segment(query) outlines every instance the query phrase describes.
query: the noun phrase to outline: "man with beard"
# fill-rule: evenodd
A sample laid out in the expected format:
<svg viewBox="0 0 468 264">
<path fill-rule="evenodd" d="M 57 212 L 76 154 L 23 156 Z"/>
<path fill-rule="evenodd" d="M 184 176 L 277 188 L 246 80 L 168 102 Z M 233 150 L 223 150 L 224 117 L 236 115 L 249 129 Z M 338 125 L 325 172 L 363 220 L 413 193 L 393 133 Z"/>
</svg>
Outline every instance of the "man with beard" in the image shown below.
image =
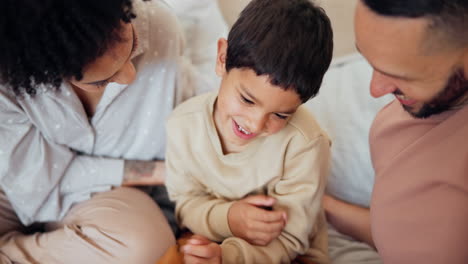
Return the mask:
<svg viewBox="0 0 468 264">
<path fill-rule="evenodd" d="M 370 211 L 329 197 L 323 201 L 330 221 L 338 230 L 375 246 L 385 263 L 446 263 L 457 264 L 468 263 L 468 224 L 468 142 L 466 138 L 468 134 L 468 0 L 424 0 L 416 1 L 394 0 L 360 0 L 356 9 L 355 19 L 356 47 L 374 68 L 370 89 L 372 96 L 379 97 L 392 93 L 397 98 L 380 111 L 373 123 L 370 134 L 371 157 L 376 176 Z"/>
</svg>

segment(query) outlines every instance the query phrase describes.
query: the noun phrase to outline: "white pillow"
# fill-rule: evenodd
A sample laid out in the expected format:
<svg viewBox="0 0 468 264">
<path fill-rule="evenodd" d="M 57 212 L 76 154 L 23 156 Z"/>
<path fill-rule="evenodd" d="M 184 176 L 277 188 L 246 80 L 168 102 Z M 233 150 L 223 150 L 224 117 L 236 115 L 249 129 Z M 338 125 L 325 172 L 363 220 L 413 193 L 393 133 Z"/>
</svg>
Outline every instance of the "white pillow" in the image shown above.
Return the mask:
<svg viewBox="0 0 468 264">
<path fill-rule="evenodd" d="M 201 76 L 209 81 L 212 87 L 219 88 L 220 78 L 215 74 L 215 70 L 217 51 L 217 42 L 219 38 L 227 38 L 228 28 L 220 9 L 218 5 L 218 1 L 212 0 L 166 0 L 167 4 L 172 7 L 184 30 L 186 44 L 184 54 L 189 59 Z"/>
<path fill-rule="evenodd" d="M 331 174 L 328 181 L 327 193 L 351 203 L 368 207 L 374 181 L 374 174 L 370 158 L 368 137 L 371 124 L 378 111 L 385 105 L 392 100 L 392 95 L 376 99 L 371 96 L 369 91 L 372 69 L 362 56 L 358 54 L 354 54 L 334 61 L 325 76 L 318 96 L 310 100 L 306 105 L 312 112 L 322 127 L 328 134 L 332 141 L 332 155 Z"/>
</svg>

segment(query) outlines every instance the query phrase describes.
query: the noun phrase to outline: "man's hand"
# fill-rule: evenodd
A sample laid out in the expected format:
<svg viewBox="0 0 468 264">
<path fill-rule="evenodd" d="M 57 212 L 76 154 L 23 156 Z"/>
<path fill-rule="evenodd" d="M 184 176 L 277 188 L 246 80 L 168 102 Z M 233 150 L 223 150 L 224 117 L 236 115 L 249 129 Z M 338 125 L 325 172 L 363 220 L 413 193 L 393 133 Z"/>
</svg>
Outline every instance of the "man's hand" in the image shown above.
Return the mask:
<svg viewBox="0 0 468 264">
<path fill-rule="evenodd" d="M 222 250 L 220 246 L 216 243 L 211 241 L 204 237 L 200 235 L 193 235 L 181 249 L 184 254 L 184 263 L 187 264 L 220 264 L 222 256 Z"/>
<path fill-rule="evenodd" d="M 165 165 L 164 161 L 130 161 L 126 160 L 124 166 L 124 177 L 122 185 L 125 186 L 135 186 L 156 185 L 160 185 L 164 184 L 165 176 Z"/>
<path fill-rule="evenodd" d="M 276 199 L 263 195 L 254 195 L 235 202 L 230 208 L 228 212 L 228 224 L 234 236 L 241 238 L 254 245 L 262 246 L 266 246 L 273 240 L 279 236 L 286 225 L 287 221 L 287 213 L 281 210 L 274 211 L 268 210 L 276 203 Z"/>
</svg>

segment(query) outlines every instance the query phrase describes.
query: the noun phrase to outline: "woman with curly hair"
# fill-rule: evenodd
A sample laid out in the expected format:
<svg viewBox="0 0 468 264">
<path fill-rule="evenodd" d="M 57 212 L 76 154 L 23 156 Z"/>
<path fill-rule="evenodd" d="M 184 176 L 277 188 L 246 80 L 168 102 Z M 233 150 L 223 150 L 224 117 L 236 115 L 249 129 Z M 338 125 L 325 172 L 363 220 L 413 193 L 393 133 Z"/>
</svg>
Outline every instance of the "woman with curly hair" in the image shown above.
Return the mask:
<svg viewBox="0 0 468 264">
<path fill-rule="evenodd" d="M 209 88 L 209 82 L 194 74 L 193 66 L 183 57 L 183 41 L 181 28 L 167 5 L 163 1 L 121 0 L 86 0 L 74 1 L 52 0 L 0 0 L 2 14 L 0 18 L 0 122 L 0 263 L 154 263 L 175 240 L 166 220 L 158 207 L 148 195 L 130 186 L 159 184 L 163 180 L 165 144 L 164 121 L 174 106 L 203 89 Z"/>
</svg>

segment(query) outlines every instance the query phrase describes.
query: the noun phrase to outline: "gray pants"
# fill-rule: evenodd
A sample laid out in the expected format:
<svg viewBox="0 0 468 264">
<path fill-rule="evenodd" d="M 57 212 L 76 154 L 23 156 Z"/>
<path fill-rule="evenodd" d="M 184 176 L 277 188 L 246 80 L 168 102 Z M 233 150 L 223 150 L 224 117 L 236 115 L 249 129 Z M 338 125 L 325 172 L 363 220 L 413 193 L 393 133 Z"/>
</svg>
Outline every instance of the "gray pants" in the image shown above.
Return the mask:
<svg viewBox="0 0 468 264">
<path fill-rule="evenodd" d="M 175 213 L 175 203 L 170 200 L 165 185 L 157 185 L 153 186 L 143 186 L 138 188 L 149 195 L 159 206 L 161 210 L 165 216 L 176 238 L 180 235 L 183 230 L 181 230 L 177 223 Z"/>
<path fill-rule="evenodd" d="M 330 224 L 328 225 L 329 243 L 329 253 L 332 264 L 381 264 L 383 263 L 375 249 L 365 243 L 357 241 L 348 236 L 342 234 L 337 231 Z"/>
<path fill-rule="evenodd" d="M 19 263 L 76 264 L 80 263 L 107 264 L 125 264 L 129 263 L 154 264 L 165 252 L 168 248 L 175 244 L 175 239 L 165 217 L 154 201 L 146 194 L 136 189 L 130 188 L 119 188 L 111 191 L 94 195 L 91 199 L 74 206 L 62 221 L 44 224 L 42 231 L 32 232 L 22 225 L 10 205 L 4 194 L 0 192 L 0 263 L 4 264 Z"/>
</svg>

